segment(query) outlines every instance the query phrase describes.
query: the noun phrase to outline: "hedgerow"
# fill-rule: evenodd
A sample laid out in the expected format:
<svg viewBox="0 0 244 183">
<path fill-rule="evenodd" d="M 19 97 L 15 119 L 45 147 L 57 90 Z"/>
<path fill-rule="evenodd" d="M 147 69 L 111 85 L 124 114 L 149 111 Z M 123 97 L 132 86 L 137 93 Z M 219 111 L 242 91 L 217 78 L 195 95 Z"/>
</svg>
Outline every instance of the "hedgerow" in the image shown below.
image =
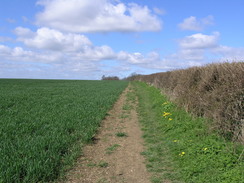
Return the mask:
<svg viewBox="0 0 244 183">
<path fill-rule="evenodd" d="M 127 79 L 132 80 L 136 80 L 143 81 L 158 88 L 179 106 L 183 106 L 187 111 L 192 113 L 197 116 L 205 117 L 213 120 L 209 129 L 215 129 L 228 140 L 239 141 L 244 142 L 244 121 L 243 117 L 244 105 L 244 62 L 235 62 L 231 63 L 212 64 L 202 67 L 195 67 L 167 72 L 148 75 L 137 75 Z"/>
</svg>

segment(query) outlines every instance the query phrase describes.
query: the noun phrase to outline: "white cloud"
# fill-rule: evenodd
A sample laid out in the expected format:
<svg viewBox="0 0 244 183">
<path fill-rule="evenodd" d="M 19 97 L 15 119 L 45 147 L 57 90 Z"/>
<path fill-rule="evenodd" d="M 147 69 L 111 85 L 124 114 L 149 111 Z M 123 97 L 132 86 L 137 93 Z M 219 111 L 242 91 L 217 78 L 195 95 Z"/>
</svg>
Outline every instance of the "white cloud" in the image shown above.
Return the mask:
<svg viewBox="0 0 244 183">
<path fill-rule="evenodd" d="M 36 15 L 36 21 L 38 25 L 46 26 L 49 27 L 64 31 L 75 32 L 99 32 L 120 31 L 124 32 L 145 31 L 159 31 L 161 28 L 161 22 L 156 15 L 152 13 L 150 9 L 146 6 L 139 6 L 138 4 L 132 3 L 126 5 L 122 3 L 109 0 L 53 0 L 41 0 L 36 4 L 44 6 L 44 10 Z"/>
<path fill-rule="evenodd" d="M 28 28 L 21 27 L 17 27 L 14 31 L 15 34 L 20 37 L 28 38 L 32 38 L 34 35 L 34 33 Z"/>
<path fill-rule="evenodd" d="M 186 65 L 184 66 L 199 66 L 208 61 L 208 58 L 205 56 L 210 54 L 212 49 L 216 49 L 219 45 L 218 41 L 219 39 L 219 32 L 215 32 L 211 35 L 207 35 L 200 33 L 194 34 L 183 38 L 178 41 L 179 49 L 177 52 L 168 56 L 167 59 L 172 60 L 177 63 L 177 61 L 180 62 L 180 61 Z"/>
<path fill-rule="evenodd" d="M 15 33 L 19 36 L 17 40 L 22 42 L 27 46 L 33 48 L 48 50 L 57 51 L 78 51 L 87 47 L 91 46 L 92 44 L 88 38 L 83 35 L 77 34 L 73 34 L 71 33 L 65 34 L 59 31 L 53 29 L 45 28 L 41 28 L 36 31 L 37 32 L 32 32 L 31 30 L 26 28 L 19 27 L 15 29 Z"/>
<path fill-rule="evenodd" d="M 196 61 L 200 61 L 200 62 L 204 60 L 205 57 L 204 56 L 205 51 L 202 49 L 180 49 L 177 53 L 173 54 L 168 57 L 170 59 L 177 60 Z"/>
<path fill-rule="evenodd" d="M 0 60 L 6 60 L 18 62 L 27 62 L 46 63 L 57 63 L 61 61 L 63 56 L 61 53 L 39 52 L 35 52 L 30 50 L 26 50 L 21 47 L 16 47 L 12 48 L 7 46 L 1 45 L 0 46 Z"/>
<path fill-rule="evenodd" d="M 178 45 L 179 43 L 179 50 L 175 53 L 168 56 L 167 55 L 167 59 L 174 61 L 172 62 L 177 62 L 177 60 L 182 62 L 187 66 L 199 66 L 205 64 L 209 62 L 218 61 L 216 60 L 223 61 L 244 60 L 244 48 L 237 48 L 220 45 L 218 41 L 219 39 L 219 35 L 221 35 L 217 32 L 215 32 L 211 35 L 207 35 L 199 33 L 184 37 L 183 39 L 179 40 Z"/>
<path fill-rule="evenodd" d="M 211 54 L 212 52 L 213 54 L 218 56 L 222 56 L 222 59 L 230 60 L 234 60 L 233 59 L 237 61 L 244 61 L 244 50 L 243 46 L 242 48 L 235 48 L 227 46 L 219 45 L 219 46 L 211 50 Z"/>
<path fill-rule="evenodd" d="M 110 47 L 105 45 L 101 46 L 94 46 L 90 40 L 86 36 L 78 34 L 70 33 L 63 33 L 59 31 L 53 29 L 45 28 L 41 28 L 34 32 L 29 29 L 18 27 L 14 32 L 19 36 L 17 40 L 22 42 L 30 48 L 34 48 L 40 50 L 48 52 L 56 52 L 71 58 L 75 60 L 89 60 L 93 61 L 116 58 L 116 54 L 114 52 Z M 48 53 L 51 54 L 53 53 Z"/>
<path fill-rule="evenodd" d="M 138 52 L 130 54 L 124 51 L 122 51 L 118 53 L 118 59 L 120 60 L 127 61 L 127 62 L 135 64 L 136 63 L 141 63 L 142 61 L 142 57 L 143 57 L 141 53 Z"/>
<path fill-rule="evenodd" d="M 210 15 L 206 17 L 199 20 L 196 17 L 192 16 L 189 17 L 183 20 L 183 22 L 179 24 L 178 25 L 181 30 L 188 30 L 197 31 L 201 31 L 207 26 L 212 25 L 214 24 L 214 20 L 213 16 Z"/>
<path fill-rule="evenodd" d="M 16 47 L 12 48 L 4 45 L 0 45 L 0 60 L 13 62 L 14 63 L 16 62 L 40 64 L 46 64 L 52 67 L 57 67 L 57 65 L 60 65 L 59 70 L 62 67 L 71 73 L 81 71 L 84 73 L 98 69 L 100 61 L 107 60 L 117 60 L 117 54 L 110 47 L 105 45 L 99 46 L 94 46 L 90 40 L 86 36 L 78 34 L 67 33 L 63 33 L 59 31 L 53 29 L 45 28 L 41 28 L 34 32 L 29 29 L 21 27 L 17 27 L 14 32 L 17 36 L 17 40 L 22 43 L 28 48 L 20 47 Z"/>
<path fill-rule="evenodd" d="M 77 60 L 85 60 L 96 61 L 107 60 L 116 59 L 116 54 L 109 46 L 103 45 L 105 46 L 95 47 L 87 47 L 83 50 L 79 52 L 75 53 L 73 58 Z"/>
<path fill-rule="evenodd" d="M 11 51 L 12 50 L 8 47 L 4 45 L 0 45 L 0 56 L 8 55 Z"/>
<path fill-rule="evenodd" d="M 128 53 L 124 51 L 120 51 L 117 55 L 117 59 L 123 61 L 125 61 L 131 64 L 136 64 L 143 65 L 151 63 L 157 60 L 160 60 L 160 56 L 159 53 L 155 52 L 149 52 L 146 56 L 139 52 L 132 53 Z"/>
<path fill-rule="evenodd" d="M 192 66 L 199 66 L 213 61 L 213 59 L 217 60 L 237 60 L 244 59 L 244 48 L 235 48 L 221 45 L 218 43 L 219 35 L 218 31 L 209 35 L 201 34 L 200 33 L 187 36 L 178 41 L 179 47 L 178 51 L 169 55 L 161 55 L 156 51 L 152 51 L 146 54 L 139 52 L 130 53 L 125 51 L 114 52 L 112 48 L 106 45 L 96 46 L 84 35 L 72 33 L 66 33 L 44 27 L 33 31 L 27 28 L 19 27 L 14 31 L 17 36 L 17 40 L 26 46 L 11 47 L 6 45 L 0 44 L 0 77 L 15 77 L 13 69 L 23 77 L 34 76 L 37 78 L 67 78 L 96 79 L 100 79 L 103 74 L 112 75 L 126 76 L 123 72 L 128 74 L 137 70 L 143 73 L 148 73 L 148 71 L 154 72 L 164 71 Z"/>
<path fill-rule="evenodd" d="M 199 33 L 191 35 L 192 36 L 187 36 L 179 41 L 179 45 L 181 48 L 188 49 L 197 49 L 212 48 L 217 46 L 218 44 L 219 34 L 218 32 L 214 32 L 213 35 L 207 35 Z"/>
</svg>

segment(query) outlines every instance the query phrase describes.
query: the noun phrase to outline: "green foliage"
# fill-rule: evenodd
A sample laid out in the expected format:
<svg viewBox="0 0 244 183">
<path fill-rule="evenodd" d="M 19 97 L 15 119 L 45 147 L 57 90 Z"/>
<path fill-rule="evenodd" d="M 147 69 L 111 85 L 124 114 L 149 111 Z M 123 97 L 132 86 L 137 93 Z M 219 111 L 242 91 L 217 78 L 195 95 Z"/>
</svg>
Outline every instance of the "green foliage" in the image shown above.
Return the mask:
<svg viewBox="0 0 244 183">
<path fill-rule="evenodd" d="M 123 132 L 120 132 L 116 133 L 116 136 L 119 137 L 127 137 L 128 136 L 127 133 Z"/>
<path fill-rule="evenodd" d="M 132 109 L 133 108 L 132 105 L 131 105 L 127 103 L 121 108 L 124 110 L 128 111 Z"/>
<path fill-rule="evenodd" d="M 118 146 L 119 147 L 121 146 L 119 144 L 115 144 L 113 145 L 112 145 L 106 149 L 106 154 L 112 154 L 116 149 L 117 151 Z"/>
<path fill-rule="evenodd" d="M 98 165 L 95 163 L 91 162 L 87 164 L 87 167 L 96 167 Z"/>
<path fill-rule="evenodd" d="M 120 116 L 121 119 L 124 119 L 129 117 L 129 115 L 127 114 L 122 113 Z"/>
<path fill-rule="evenodd" d="M 140 119 L 144 132 L 144 136 L 147 147 L 147 150 L 142 154 L 146 156 L 148 162 L 147 166 L 148 170 L 154 173 L 152 181 L 155 182 L 161 182 L 158 180 L 171 180 L 175 182 L 182 180 L 189 183 L 196 183 L 209 182 L 214 183 L 218 182 L 225 183 L 237 183 L 244 182 L 244 162 L 242 158 L 240 158 L 243 148 L 243 146 L 231 142 L 227 142 L 217 135 L 209 131 L 203 118 L 194 118 L 183 110 L 176 107 L 173 103 L 169 102 L 165 96 L 162 96 L 159 90 L 142 83 L 136 82 L 132 84 L 136 87 L 136 92 L 139 99 L 139 111 Z M 169 162 L 174 162 L 173 164 Z"/>
<path fill-rule="evenodd" d="M 136 96 L 134 91 L 130 86 L 129 91 L 126 95 L 127 99 L 126 97 L 126 102 L 130 102 L 135 103 L 136 101 Z"/>
<path fill-rule="evenodd" d="M 100 161 L 98 165 L 99 167 L 104 168 L 108 167 L 109 164 L 108 163 L 104 161 Z"/>
<path fill-rule="evenodd" d="M 10 80 L 0 79 L 0 137 L 1 141 L 0 146 L 0 182 L 16 183 L 21 182 L 46 182 L 54 180 L 68 168 L 81 153 L 81 149 L 82 145 L 90 141 L 95 133 L 106 113 L 112 106 L 122 91 L 124 90 L 128 83 L 124 81 L 85 81 L 29 80 Z"/>
</svg>

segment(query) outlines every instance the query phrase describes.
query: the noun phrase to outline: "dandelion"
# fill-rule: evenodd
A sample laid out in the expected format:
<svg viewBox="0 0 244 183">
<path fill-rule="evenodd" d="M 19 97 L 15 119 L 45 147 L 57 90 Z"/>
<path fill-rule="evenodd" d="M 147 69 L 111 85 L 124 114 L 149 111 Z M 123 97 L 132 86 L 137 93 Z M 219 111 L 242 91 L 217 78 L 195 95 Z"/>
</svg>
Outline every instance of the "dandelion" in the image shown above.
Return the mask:
<svg viewBox="0 0 244 183">
<path fill-rule="evenodd" d="M 170 121 L 174 119 L 170 118 L 168 120 Z"/>
<path fill-rule="evenodd" d="M 181 157 L 185 155 L 185 152 L 181 152 L 180 154 L 179 152 L 179 156 L 181 156 Z"/>
<path fill-rule="evenodd" d="M 171 115 L 171 113 L 165 112 L 164 112 L 163 116 L 166 117 L 170 115 Z"/>
</svg>

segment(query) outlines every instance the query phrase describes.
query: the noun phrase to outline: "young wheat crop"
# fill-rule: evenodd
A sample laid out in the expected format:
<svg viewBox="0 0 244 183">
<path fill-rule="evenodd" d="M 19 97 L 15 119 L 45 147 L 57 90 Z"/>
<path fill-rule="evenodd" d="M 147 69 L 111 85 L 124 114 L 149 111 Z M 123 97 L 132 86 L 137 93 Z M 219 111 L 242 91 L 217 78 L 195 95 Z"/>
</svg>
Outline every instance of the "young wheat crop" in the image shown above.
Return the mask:
<svg viewBox="0 0 244 183">
<path fill-rule="evenodd" d="M 81 152 L 82 145 L 90 141 L 101 121 L 118 97 L 128 84 L 126 81 L 77 81 L 33 80 L 10 80 L 0 79 L 0 137 L 1 141 L 0 146 L 0 182 L 48 182 L 55 179 L 70 166 Z"/>
</svg>

